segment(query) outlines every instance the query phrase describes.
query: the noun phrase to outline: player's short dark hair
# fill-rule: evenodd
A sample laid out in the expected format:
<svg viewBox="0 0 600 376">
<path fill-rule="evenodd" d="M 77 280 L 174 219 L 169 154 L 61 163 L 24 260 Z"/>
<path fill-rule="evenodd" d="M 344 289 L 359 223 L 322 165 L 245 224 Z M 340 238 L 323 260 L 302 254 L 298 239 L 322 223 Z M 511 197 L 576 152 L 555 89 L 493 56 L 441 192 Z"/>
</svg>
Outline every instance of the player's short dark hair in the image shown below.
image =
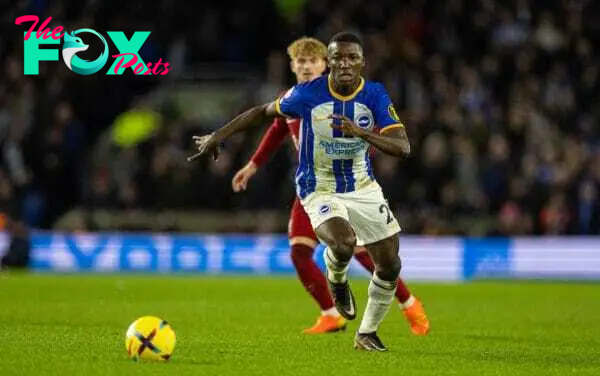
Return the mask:
<svg viewBox="0 0 600 376">
<path fill-rule="evenodd" d="M 330 39 L 329 44 L 336 43 L 334 42 L 349 43 L 354 43 L 358 44 L 361 48 L 363 47 L 361 38 L 358 35 L 351 32 L 341 32 L 337 33 Z"/>
</svg>

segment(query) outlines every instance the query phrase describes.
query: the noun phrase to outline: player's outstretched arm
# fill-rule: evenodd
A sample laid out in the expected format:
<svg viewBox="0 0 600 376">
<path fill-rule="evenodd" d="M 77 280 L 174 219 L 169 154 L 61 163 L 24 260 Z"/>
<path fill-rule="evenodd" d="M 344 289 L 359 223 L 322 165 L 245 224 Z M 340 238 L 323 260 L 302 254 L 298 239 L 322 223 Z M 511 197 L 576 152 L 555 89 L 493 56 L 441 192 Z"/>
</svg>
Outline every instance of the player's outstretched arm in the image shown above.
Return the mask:
<svg viewBox="0 0 600 376">
<path fill-rule="evenodd" d="M 188 161 L 192 161 L 204 155 L 211 155 L 215 161 L 218 157 L 220 143 L 234 134 L 268 122 L 277 115 L 275 102 L 256 106 L 240 114 L 223 127 L 208 135 L 202 136 L 192 136 L 198 150 L 197 153 L 187 158 Z"/>
<path fill-rule="evenodd" d="M 331 124 L 332 127 L 342 130 L 344 133 L 359 137 L 370 143 L 378 149 L 387 154 L 398 157 L 406 157 L 410 154 L 411 148 L 405 128 L 402 126 L 394 126 L 384 130 L 379 134 L 374 132 L 368 131 L 361 128 L 344 115 L 332 114 L 331 119 L 341 119 L 341 124 L 337 125 Z"/>
</svg>

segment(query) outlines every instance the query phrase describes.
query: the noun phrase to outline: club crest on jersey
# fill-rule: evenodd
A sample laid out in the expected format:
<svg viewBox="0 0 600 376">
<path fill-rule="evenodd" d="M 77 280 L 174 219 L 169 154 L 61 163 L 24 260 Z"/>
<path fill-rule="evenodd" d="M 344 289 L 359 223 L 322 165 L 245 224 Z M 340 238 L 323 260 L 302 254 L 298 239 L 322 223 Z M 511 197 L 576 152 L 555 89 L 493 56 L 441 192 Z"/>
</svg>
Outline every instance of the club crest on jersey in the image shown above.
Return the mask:
<svg viewBox="0 0 600 376">
<path fill-rule="evenodd" d="M 390 117 L 394 120 L 398 122 L 400 122 L 400 119 L 392 103 L 388 107 L 388 113 Z"/>
<path fill-rule="evenodd" d="M 359 127 L 363 129 L 369 129 L 373 124 L 374 123 L 372 117 L 366 114 L 364 114 L 359 116 L 358 117 L 356 121 L 356 122 Z"/>
<path fill-rule="evenodd" d="M 326 204 L 319 206 L 319 213 L 322 215 L 324 215 L 330 212 L 331 211 L 331 207 L 327 204 Z"/>
</svg>

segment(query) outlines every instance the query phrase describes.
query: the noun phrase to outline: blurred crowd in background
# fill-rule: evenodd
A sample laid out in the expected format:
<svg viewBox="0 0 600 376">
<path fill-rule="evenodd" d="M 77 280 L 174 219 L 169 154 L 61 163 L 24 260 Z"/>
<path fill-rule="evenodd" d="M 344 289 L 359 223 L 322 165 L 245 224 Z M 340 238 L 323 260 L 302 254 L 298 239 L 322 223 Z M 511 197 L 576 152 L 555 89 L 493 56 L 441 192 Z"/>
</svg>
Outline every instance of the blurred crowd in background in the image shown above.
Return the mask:
<svg viewBox="0 0 600 376">
<path fill-rule="evenodd" d="M 222 124 L 189 121 L 183 113 L 162 108 L 150 110 L 162 119 L 149 138 L 132 145 L 111 146 L 110 158 L 95 159 L 100 137 L 129 108 L 146 109 L 145 94 L 206 66 L 228 68 L 242 66 L 262 83 L 235 111 L 268 100 L 293 83 L 284 49 L 294 39 L 308 34 L 326 42 L 336 31 L 356 31 L 363 39 L 367 65 L 364 77 L 383 82 L 393 98 L 413 145 L 410 159 L 402 161 L 378 153 L 374 159 L 376 175 L 407 233 L 492 235 L 543 234 L 600 234 L 600 128 L 598 122 L 600 114 L 600 2 L 581 0 L 451 0 L 445 1 L 345 0 L 176 1 L 14 1 L 0 16 L 0 53 L 3 78 L 0 82 L 0 201 L 3 211 L 35 228 L 51 228 L 65 213 L 78 208 L 88 212 L 105 209 L 158 214 L 192 210 L 217 212 L 231 217 L 240 212 L 287 214 L 294 194 L 292 183 L 296 157 L 291 146 L 282 149 L 255 178 L 245 194 L 233 194 L 230 181 L 236 170 L 245 164 L 266 127 L 228 141 L 217 163 L 186 164 L 185 157 L 191 150 L 190 135 L 206 133 Z M 54 17 L 51 25 L 65 24 L 68 30 L 86 27 L 98 30 L 153 31 L 140 54 L 147 61 L 168 60 L 173 76 L 137 78 L 130 73 L 117 77 L 75 75 L 63 64 L 42 62 L 39 76 L 23 76 L 23 31 L 30 26 L 13 25 L 16 17 L 26 14 Z M 285 230 L 287 223 L 280 221 L 260 230 Z"/>
</svg>

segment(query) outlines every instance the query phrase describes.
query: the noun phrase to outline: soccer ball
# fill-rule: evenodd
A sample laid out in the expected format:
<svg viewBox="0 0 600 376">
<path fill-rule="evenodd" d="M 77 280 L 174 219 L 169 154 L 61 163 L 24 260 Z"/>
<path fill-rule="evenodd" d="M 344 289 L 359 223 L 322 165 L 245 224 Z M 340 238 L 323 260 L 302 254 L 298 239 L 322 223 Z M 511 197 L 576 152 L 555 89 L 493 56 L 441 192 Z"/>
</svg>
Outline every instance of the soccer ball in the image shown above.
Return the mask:
<svg viewBox="0 0 600 376">
<path fill-rule="evenodd" d="M 135 360 L 142 359 L 146 360 L 163 361 L 169 360 L 172 355 L 176 342 L 176 337 L 174 331 L 168 322 L 157 317 L 149 316 L 144 316 L 134 321 L 129 327 L 126 334 L 125 344 L 127 351 L 129 357 Z"/>
</svg>

